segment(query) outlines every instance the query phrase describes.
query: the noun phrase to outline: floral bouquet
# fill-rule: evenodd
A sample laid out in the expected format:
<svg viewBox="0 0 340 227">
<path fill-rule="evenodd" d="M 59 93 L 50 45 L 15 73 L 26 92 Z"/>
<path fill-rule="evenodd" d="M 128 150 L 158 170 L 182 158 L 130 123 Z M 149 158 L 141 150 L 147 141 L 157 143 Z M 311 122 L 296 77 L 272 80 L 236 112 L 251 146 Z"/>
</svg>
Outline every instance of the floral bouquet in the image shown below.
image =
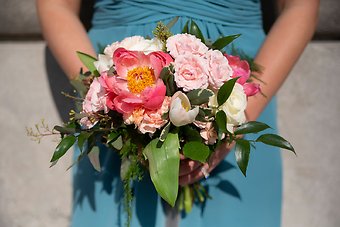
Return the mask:
<svg viewBox="0 0 340 227">
<path fill-rule="evenodd" d="M 77 112 L 72 110 L 70 120 L 66 125 L 53 127 L 61 136 L 61 141 L 56 148 L 51 161 L 53 166 L 75 143 L 81 151 L 77 162 L 87 155 L 95 169 L 100 171 L 99 150 L 98 145 L 104 144 L 121 155 L 121 178 L 124 182 L 126 206 L 131 206 L 132 194 L 132 182 L 142 177 L 143 169 L 149 172 L 152 181 L 159 195 L 173 207 L 177 204 L 179 208 L 189 212 L 194 200 L 204 202 L 209 195 L 200 183 L 183 187 L 179 186 L 179 170 L 181 155 L 185 157 L 205 164 L 218 146 L 235 143 L 235 155 L 238 166 L 245 176 L 251 147 L 256 141 L 294 151 L 293 147 L 280 136 L 272 134 L 263 134 L 253 141 L 245 140 L 242 135 L 260 132 L 270 127 L 266 124 L 253 121 L 247 123 L 245 113 L 248 97 L 260 93 L 260 86 L 252 80 L 250 64 L 239 57 L 226 54 L 222 50 L 240 35 L 233 35 L 220 38 L 214 42 L 206 41 L 196 23 L 187 21 L 182 34 L 171 35 L 170 28 L 174 21 L 167 25 L 159 23 L 153 33 L 155 37 L 151 39 L 133 36 L 107 46 L 97 59 L 86 54 L 78 52 L 79 58 L 90 71 L 82 74 L 72 82 L 78 93 L 74 100 L 81 100 L 81 110 Z M 202 169 L 207 178 L 208 173 Z"/>
</svg>

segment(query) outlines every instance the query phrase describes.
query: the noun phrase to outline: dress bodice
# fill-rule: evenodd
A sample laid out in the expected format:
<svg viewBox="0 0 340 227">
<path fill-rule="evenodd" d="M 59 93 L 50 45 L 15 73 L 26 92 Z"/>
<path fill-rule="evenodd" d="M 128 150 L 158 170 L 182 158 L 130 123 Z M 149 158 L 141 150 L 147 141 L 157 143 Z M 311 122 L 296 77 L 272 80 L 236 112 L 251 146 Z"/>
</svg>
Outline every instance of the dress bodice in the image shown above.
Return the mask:
<svg viewBox="0 0 340 227">
<path fill-rule="evenodd" d="M 258 27 L 262 26 L 262 20 L 261 9 L 259 0 L 97 0 L 95 4 L 95 11 L 93 19 L 93 26 L 99 28 L 104 28 L 110 26 L 119 26 L 144 24 L 157 21 L 166 20 L 175 16 L 179 16 L 191 18 L 198 20 L 204 20 L 213 23 L 238 27 Z"/>
</svg>

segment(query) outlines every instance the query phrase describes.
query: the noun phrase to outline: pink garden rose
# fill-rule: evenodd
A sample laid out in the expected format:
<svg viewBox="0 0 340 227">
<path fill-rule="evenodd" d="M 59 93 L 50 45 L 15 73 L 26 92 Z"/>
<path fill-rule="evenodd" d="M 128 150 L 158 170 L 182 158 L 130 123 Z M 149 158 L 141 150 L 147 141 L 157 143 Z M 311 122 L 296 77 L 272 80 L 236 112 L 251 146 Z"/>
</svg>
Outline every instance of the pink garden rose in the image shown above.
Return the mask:
<svg viewBox="0 0 340 227">
<path fill-rule="evenodd" d="M 183 55 L 188 53 L 196 55 L 202 56 L 208 51 L 208 47 L 197 38 L 193 35 L 187 34 L 178 34 L 168 38 L 166 44 L 167 49 L 174 58 L 176 58 L 180 55 Z"/>
<path fill-rule="evenodd" d="M 83 111 L 88 114 L 90 114 L 103 110 L 107 113 L 108 110 L 106 106 L 106 96 L 105 98 L 106 93 L 105 89 L 102 87 L 97 78 L 94 78 L 93 82 L 91 84 L 89 89 L 83 102 Z"/>
<path fill-rule="evenodd" d="M 106 89 L 108 93 L 111 93 L 110 100 L 107 100 L 107 104 L 110 108 L 122 113 L 129 113 L 138 108 L 144 108 L 150 110 L 156 110 L 162 105 L 166 92 L 166 88 L 162 80 L 159 75 L 163 67 L 169 65 L 172 60 L 171 56 L 163 52 L 153 52 L 147 55 L 142 52 L 136 51 L 129 51 L 123 48 L 118 48 L 113 55 L 113 60 L 117 75 L 109 76 L 104 73 L 101 76 L 101 82 Z"/>
<path fill-rule="evenodd" d="M 247 61 L 246 60 L 242 60 L 239 58 L 241 57 L 224 54 L 228 60 L 233 72 L 232 78 L 239 77 L 241 77 L 236 81 L 243 86 L 245 92 L 248 97 L 257 94 L 260 90 L 260 85 L 256 83 L 251 83 L 247 82 L 250 76 L 251 72 L 250 67 Z"/>
<path fill-rule="evenodd" d="M 101 85 L 97 78 L 95 78 L 91 84 L 88 92 L 87 93 L 82 105 L 83 109 L 82 114 L 87 115 L 81 119 L 80 123 L 83 127 L 88 129 L 93 127 L 97 122 L 95 115 L 95 113 L 104 110 L 105 113 L 107 113 L 108 109 L 106 105 L 106 92 L 104 88 Z"/>
<path fill-rule="evenodd" d="M 177 87 L 183 88 L 184 91 L 190 91 L 190 90 L 208 88 L 208 73 L 207 68 L 208 68 L 206 59 L 202 57 L 188 53 L 184 55 L 179 55 L 175 60 L 174 65 L 175 71 L 174 76 Z"/>
<path fill-rule="evenodd" d="M 123 114 L 124 123 L 129 125 L 130 124 L 135 124 L 139 131 L 143 133 L 143 134 L 147 133 L 151 133 L 152 134 L 158 129 L 165 125 L 168 121 L 167 119 L 163 119 L 163 115 L 169 111 L 169 109 L 171 97 L 165 97 L 161 107 L 159 109 L 155 110 L 147 110 L 142 108 L 136 109 L 132 112 L 131 113 Z"/>
<path fill-rule="evenodd" d="M 230 79 L 231 76 L 233 76 L 233 71 L 231 67 L 229 65 L 228 60 L 220 51 L 216 50 L 210 50 L 206 53 L 206 57 L 208 62 L 208 68 L 209 78 L 208 78 L 210 86 L 214 89 L 219 89 L 224 83 L 225 82 Z"/>
</svg>

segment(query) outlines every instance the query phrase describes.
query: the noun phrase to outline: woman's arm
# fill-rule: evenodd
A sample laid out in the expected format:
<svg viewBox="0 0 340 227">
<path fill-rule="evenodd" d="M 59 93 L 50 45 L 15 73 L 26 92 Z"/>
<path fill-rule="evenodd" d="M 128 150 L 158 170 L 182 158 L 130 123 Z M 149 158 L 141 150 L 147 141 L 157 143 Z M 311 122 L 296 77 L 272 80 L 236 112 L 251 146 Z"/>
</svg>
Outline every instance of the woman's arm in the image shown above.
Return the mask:
<svg viewBox="0 0 340 227">
<path fill-rule="evenodd" d="M 255 59 L 256 63 L 264 67 L 262 74 L 257 76 L 265 83 L 261 87 L 263 92 L 266 96 L 259 95 L 253 96 L 249 98 L 246 113 L 248 120 L 256 120 L 270 100 L 276 93 L 286 78 L 314 33 L 318 16 L 319 0 L 278 0 L 280 15 L 272 27 L 265 41 L 259 51 Z M 180 179 L 180 185 L 190 184 L 202 178 L 203 174 L 200 167 L 191 162 L 189 166 L 187 163 L 181 164 Z M 215 151 L 209 161 L 209 164 L 203 165 L 209 172 L 214 169 L 229 151 L 230 147 L 222 146 Z"/>
<path fill-rule="evenodd" d="M 77 76 L 81 67 L 84 67 L 76 55 L 76 51 L 84 52 L 94 56 L 95 52 L 84 28 L 78 16 L 79 13 L 81 0 L 36 0 L 37 9 L 43 34 L 46 41 L 53 54 L 61 67 L 69 78 L 72 79 Z"/>
</svg>

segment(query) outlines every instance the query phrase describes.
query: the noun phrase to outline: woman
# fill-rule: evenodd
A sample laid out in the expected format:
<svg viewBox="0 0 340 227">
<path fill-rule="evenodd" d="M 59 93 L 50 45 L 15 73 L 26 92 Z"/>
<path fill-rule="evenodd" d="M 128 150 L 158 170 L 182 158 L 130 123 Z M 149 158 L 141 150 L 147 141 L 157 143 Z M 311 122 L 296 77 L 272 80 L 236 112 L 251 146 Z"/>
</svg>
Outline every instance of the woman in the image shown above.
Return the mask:
<svg viewBox="0 0 340 227">
<path fill-rule="evenodd" d="M 271 100 L 285 79 L 313 34 L 317 20 L 318 0 L 278 0 L 280 15 L 266 38 L 262 29 L 260 5 L 259 0 L 228 0 L 202 1 L 165 0 L 161 1 L 117 0 L 96 0 L 92 28 L 87 35 L 78 17 L 81 0 L 37 0 L 38 10 L 44 36 L 49 46 L 62 68 L 70 79 L 74 78 L 82 66 L 75 53 L 79 51 L 95 55 L 99 48 L 128 36 L 136 35 L 149 36 L 158 21 L 168 22 L 176 16 L 181 16 L 172 31 L 178 34 L 188 18 L 193 18 L 202 30 L 205 36 L 213 40 L 222 35 L 235 34 L 243 34 L 233 43 L 237 48 L 254 57 L 256 62 L 265 68 L 260 78 L 264 83 L 262 90 L 266 97 L 258 95 L 249 99 L 246 113 L 248 120 L 260 119 L 275 128 L 275 99 Z M 281 212 L 281 161 L 278 149 L 257 146 L 256 155 L 252 156 L 247 178 L 244 178 L 235 167 L 233 155 L 227 155 L 230 148 L 223 148 L 214 153 L 209 163 L 203 167 L 213 175 L 204 182 L 208 187 L 213 199 L 207 201 L 203 207 L 195 206 L 191 214 L 179 218 L 175 215 L 174 219 L 169 218 L 169 209 L 164 208 L 161 201 L 157 196 L 148 178 L 135 186 L 136 199 L 132 226 L 162 226 L 166 225 L 195 226 L 255 226 L 267 227 L 280 226 Z M 124 222 L 123 210 L 121 206 L 121 183 L 117 176 L 119 169 L 118 157 L 112 152 L 101 152 L 104 171 L 97 175 L 85 161 L 80 163 L 75 172 L 74 187 L 74 211 L 71 226 L 121 226 Z M 203 178 L 202 166 L 192 161 L 182 160 L 180 170 L 180 185 L 187 185 Z M 177 218 L 181 219 L 177 224 Z"/>
</svg>

